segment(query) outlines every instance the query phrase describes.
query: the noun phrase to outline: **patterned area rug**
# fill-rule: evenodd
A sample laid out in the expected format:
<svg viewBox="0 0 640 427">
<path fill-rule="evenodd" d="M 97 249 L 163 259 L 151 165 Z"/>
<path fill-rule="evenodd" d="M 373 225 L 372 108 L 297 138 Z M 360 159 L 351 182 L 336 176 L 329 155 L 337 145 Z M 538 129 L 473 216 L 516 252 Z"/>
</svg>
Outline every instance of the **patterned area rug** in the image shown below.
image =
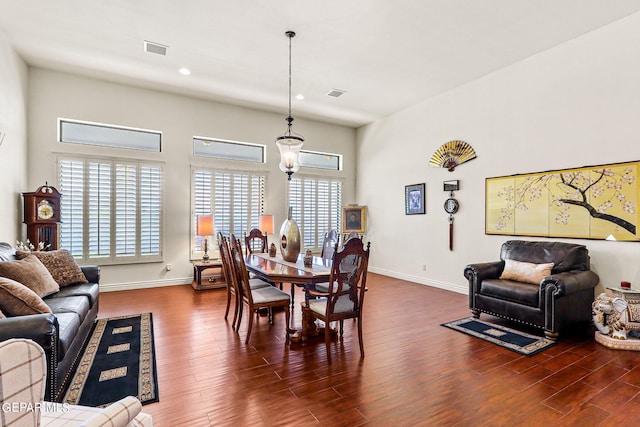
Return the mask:
<svg viewBox="0 0 640 427">
<path fill-rule="evenodd" d="M 158 395 L 152 317 L 151 313 L 103 319 L 98 319 L 74 375 L 62 401 L 71 404 L 98 407 L 105 406 L 129 395 L 135 396 L 144 404 L 158 401 Z"/>
<path fill-rule="evenodd" d="M 556 342 L 543 337 L 530 334 L 475 318 L 470 317 L 446 323 L 441 325 L 450 328 L 495 344 L 523 355 L 530 356 L 554 346 Z"/>
</svg>

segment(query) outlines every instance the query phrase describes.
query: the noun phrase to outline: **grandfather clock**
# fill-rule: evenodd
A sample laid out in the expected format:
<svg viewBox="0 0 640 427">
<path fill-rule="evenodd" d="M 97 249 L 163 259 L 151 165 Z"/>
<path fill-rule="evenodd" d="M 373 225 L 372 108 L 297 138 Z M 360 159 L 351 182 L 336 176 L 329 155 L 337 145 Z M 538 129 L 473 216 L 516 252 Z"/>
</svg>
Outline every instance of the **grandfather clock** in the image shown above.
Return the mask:
<svg viewBox="0 0 640 427">
<path fill-rule="evenodd" d="M 47 250 L 53 250 L 58 249 L 59 243 L 60 203 L 61 195 L 57 189 L 45 183 L 45 185 L 40 187 L 34 192 L 29 192 L 23 193 L 24 203 L 24 222 L 27 227 L 27 237 L 34 246 L 37 246 L 39 242 L 43 242 Z"/>
</svg>

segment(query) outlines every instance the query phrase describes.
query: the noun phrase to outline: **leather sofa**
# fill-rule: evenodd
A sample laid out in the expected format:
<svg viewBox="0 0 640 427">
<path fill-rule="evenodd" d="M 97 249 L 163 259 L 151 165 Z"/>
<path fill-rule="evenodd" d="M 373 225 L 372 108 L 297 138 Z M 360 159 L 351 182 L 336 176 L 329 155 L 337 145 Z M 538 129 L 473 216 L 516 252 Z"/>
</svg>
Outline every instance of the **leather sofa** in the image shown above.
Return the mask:
<svg viewBox="0 0 640 427">
<path fill-rule="evenodd" d="M 47 381 L 45 400 L 60 401 L 65 384 L 69 381 L 76 362 L 97 318 L 98 310 L 100 270 L 99 266 L 79 266 L 89 283 L 72 285 L 61 287 L 59 291 L 42 299 L 51 310 L 52 314 L 33 314 L 0 319 L 0 342 L 12 338 L 22 338 L 31 339 L 42 347 L 46 355 L 47 365 Z M 0 243 L 0 261 L 12 261 L 17 259 L 14 249 L 8 243 Z"/>
<path fill-rule="evenodd" d="M 536 242 L 512 240 L 504 243 L 501 248 L 500 261 L 466 265 L 463 275 L 469 280 L 469 306 L 474 317 L 479 317 L 481 312 L 523 323 L 544 330 L 545 336 L 555 341 L 561 332 L 592 322 L 591 305 L 594 299 L 594 288 L 599 282 L 598 276 L 590 270 L 590 259 L 587 248 L 583 245 L 555 242 Z M 507 263 L 511 265 L 518 264 L 534 269 L 547 263 L 553 263 L 549 272 L 529 283 L 514 279 L 508 274 L 503 274 Z"/>
</svg>

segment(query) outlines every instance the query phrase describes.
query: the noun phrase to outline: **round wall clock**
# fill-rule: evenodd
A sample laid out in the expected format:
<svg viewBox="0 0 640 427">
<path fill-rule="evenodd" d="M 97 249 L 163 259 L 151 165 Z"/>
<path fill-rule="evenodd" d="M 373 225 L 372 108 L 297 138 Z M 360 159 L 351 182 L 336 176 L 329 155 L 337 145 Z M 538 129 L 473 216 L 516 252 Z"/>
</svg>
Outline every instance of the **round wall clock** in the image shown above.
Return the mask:
<svg viewBox="0 0 640 427">
<path fill-rule="evenodd" d="M 459 208 L 459 202 L 454 198 L 450 198 L 445 201 L 444 206 L 444 210 L 449 214 L 453 214 L 457 212 Z"/>
</svg>

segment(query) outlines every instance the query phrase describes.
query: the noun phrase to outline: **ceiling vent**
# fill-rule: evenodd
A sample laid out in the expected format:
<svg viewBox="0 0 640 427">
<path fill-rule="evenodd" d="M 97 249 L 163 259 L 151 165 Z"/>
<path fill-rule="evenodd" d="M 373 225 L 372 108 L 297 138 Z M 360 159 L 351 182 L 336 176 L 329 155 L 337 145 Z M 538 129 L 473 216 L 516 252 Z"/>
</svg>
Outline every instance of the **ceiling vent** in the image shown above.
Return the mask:
<svg viewBox="0 0 640 427">
<path fill-rule="evenodd" d="M 332 89 L 331 91 L 327 93 L 327 96 L 337 98 L 343 95 L 343 94 L 347 92 L 342 90 L 336 89 Z"/>
<path fill-rule="evenodd" d="M 168 46 L 153 42 L 147 41 L 145 39 L 144 44 L 144 48 L 145 52 L 157 54 L 164 56 L 166 56 L 166 54 Z"/>
</svg>

